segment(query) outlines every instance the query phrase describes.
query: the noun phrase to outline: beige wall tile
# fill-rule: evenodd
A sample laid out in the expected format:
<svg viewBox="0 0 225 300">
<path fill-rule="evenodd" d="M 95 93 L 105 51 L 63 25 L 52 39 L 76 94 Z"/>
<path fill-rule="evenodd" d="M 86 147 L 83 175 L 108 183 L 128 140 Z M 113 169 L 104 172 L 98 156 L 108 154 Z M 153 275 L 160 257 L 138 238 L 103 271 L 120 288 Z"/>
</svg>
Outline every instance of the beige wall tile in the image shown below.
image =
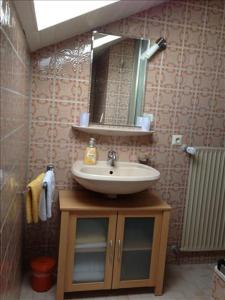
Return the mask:
<svg viewBox="0 0 225 300">
<path fill-rule="evenodd" d="M 35 74 L 32 78 L 32 96 L 33 98 L 44 99 L 52 99 L 53 97 L 53 80 L 54 79 L 41 76 L 37 76 Z"/>
<path fill-rule="evenodd" d="M 163 23 L 153 20 L 147 20 L 146 23 L 145 33 L 145 37 L 146 39 L 155 40 L 162 36 L 164 36 L 164 29 L 165 25 Z"/>
<path fill-rule="evenodd" d="M 206 13 L 205 12 L 205 7 L 203 6 L 196 6 L 194 9 L 193 6 L 188 6 L 187 9 L 187 25 L 193 26 L 202 27 L 204 23 Z"/>
<path fill-rule="evenodd" d="M 28 75 L 30 62 L 25 37 L 17 17 L 12 1 L 3 0 L 0 5 L 1 15 L 2 19 L 7 14 L 8 23 L 1 24 L 0 33 L 1 48 L 0 63 L 1 113 L 1 143 L 1 169 L 3 177 L 0 183 L 0 191 L 1 195 L 0 202 L 0 226 L 1 238 L 0 242 L 1 246 L 0 253 L 0 273 L 5 275 L 0 277 L 1 295 L 2 299 L 10 300 L 19 299 L 21 276 L 22 257 L 21 253 L 22 239 L 22 221 L 23 223 L 22 206 L 23 200 L 21 193 L 24 189 L 26 182 L 26 173 L 28 153 L 28 130 L 29 88 L 30 79 Z"/>
</svg>

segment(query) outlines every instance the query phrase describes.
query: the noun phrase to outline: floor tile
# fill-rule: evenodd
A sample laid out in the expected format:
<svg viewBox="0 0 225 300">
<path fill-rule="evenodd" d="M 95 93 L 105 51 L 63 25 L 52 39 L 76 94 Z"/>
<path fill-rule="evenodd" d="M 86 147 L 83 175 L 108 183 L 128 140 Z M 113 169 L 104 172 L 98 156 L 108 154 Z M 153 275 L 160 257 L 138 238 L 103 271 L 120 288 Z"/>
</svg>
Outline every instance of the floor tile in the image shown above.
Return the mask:
<svg viewBox="0 0 225 300">
<path fill-rule="evenodd" d="M 159 297 L 154 295 L 154 293 L 150 293 L 132 294 L 116 296 L 88 297 L 81 297 L 83 298 L 76 297 L 73 299 L 79 300 L 83 299 L 90 300 L 154 300 L 209 300 L 211 292 L 211 286 L 213 271 L 213 265 L 207 264 L 195 264 L 191 265 L 168 265 L 165 278 L 165 290 L 163 295 Z M 28 277 L 25 277 L 22 284 L 20 300 L 55 300 L 55 292 L 56 288 L 55 286 L 46 293 L 38 293 L 32 290 L 29 283 Z"/>
</svg>

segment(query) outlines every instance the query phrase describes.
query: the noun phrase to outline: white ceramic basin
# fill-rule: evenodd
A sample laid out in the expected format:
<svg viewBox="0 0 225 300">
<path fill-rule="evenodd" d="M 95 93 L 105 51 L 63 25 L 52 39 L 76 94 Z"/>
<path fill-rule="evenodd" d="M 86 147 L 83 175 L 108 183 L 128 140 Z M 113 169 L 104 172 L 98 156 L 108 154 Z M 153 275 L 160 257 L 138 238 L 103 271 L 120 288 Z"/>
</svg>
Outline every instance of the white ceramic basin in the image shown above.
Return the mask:
<svg viewBox="0 0 225 300">
<path fill-rule="evenodd" d="M 159 179 L 160 175 L 159 171 L 151 167 L 137 163 L 127 162 L 116 162 L 116 165 L 113 167 L 109 165 L 107 161 L 98 161 L 96 165 L 86 165 L 81 161 L 76 161 L 72 167 L 72 173 L 75 177 L 76 181 L 89 190 L 101 193 L 108 194 L 130 194 L 142 191 L 148 188 L 151 182 L 155 180 Z"/>
</svg>

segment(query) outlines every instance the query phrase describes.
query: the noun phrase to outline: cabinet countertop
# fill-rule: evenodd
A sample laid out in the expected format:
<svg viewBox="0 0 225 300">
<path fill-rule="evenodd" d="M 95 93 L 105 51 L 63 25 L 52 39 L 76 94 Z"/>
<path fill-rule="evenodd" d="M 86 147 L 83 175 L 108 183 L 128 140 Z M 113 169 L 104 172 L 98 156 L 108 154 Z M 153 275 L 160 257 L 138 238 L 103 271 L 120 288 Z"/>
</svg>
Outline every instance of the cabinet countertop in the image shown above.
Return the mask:
<svg viewBox="0 0 225 300">
<path fill-rule="evenodd" d="M 170 210 L 171 206 L 164 201 L 160 199 L 157 195 L 149 191 L 145 191 L 140 193 L 129 195 L 121 195 L 117 198 L 113 199 L 108 198 L 106 195 L 96 193 L 85 190 L 78 191 L 68 190 L 61 190 L 59 192 L 60 210 L 65 211 L 100 211 L 122 211 L 126 210 L 133 211 L 144 211 L 148 212 L 153 211 L 161 211 Z"/>
</svg>

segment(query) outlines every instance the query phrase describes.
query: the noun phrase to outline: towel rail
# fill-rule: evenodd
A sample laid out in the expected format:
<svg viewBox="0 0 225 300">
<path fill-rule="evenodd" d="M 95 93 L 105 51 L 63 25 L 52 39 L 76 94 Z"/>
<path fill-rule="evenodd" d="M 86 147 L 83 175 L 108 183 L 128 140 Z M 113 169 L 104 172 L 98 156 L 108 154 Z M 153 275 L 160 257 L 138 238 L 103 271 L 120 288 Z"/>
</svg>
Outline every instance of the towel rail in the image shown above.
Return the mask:
<svg viewBox="0 0 225 300">
<path fill-rule="evenodd" d="M 53 164 L 49 164 L 48 166 L 47 164 L 46 171 L 53 170 L 54 170 L 54 168 Z M 26 188 L 23 192 L 22 190 L 22 194 L 25 194 L 30 191 L 30 187 L 26 187 Z M 47 184 L 48 183 L 44 182 L 43 181 L 42 188 L 46 190 L 47 188 Z"/>
</svg>

